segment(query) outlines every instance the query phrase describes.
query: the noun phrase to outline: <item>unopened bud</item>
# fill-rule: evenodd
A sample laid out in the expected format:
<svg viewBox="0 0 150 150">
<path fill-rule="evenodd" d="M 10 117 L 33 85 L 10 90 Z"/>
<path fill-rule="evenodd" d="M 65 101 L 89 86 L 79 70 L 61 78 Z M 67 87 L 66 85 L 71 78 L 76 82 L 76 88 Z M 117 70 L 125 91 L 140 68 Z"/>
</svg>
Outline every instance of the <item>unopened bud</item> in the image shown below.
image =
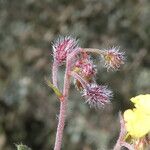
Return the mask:
<svg viewBox="0 0 150 150">
<path fill-rule="evenodd" d="M 102 107 L 106 104 L 109 103 L 112 96 L 112 91 L 108 89 L 107 90 L 107 86 L 101 86 L 94 83 L 95 84 L 92 84 L 88 86 L 87 87 L 87 88 L 83 90 L 83 95 L 86 99 L 86 103 L 87 103 L 92 107 L 98 108 Z"/>
<path fill-rule="evenodd" d="M 67 37 L 61 37 L 56 40 L 56 42 L 54 42 L 53 47 L 54 60 L 55 58 L 56 60 L 58 64 L 58 65 L 62 65 L 66 60 L 67 56 L 67 54 L 71 54 L 70 53 L 78 48 L 78 41 L 75 39 L 69 36 Z"/>
<path fill-rule="evenodd" d="M 114 47 L 110 49 L 105 52 L 103 56 L 104 58 L 105 64 L 105 68 L 106 66 L 107 70 L 118 70 L 123 63 L 124 65 L 124 59 L 125 61 L 124 54 L 124 53 L 119 51 L 119 49 L 115 47 Z"/>
</svg>

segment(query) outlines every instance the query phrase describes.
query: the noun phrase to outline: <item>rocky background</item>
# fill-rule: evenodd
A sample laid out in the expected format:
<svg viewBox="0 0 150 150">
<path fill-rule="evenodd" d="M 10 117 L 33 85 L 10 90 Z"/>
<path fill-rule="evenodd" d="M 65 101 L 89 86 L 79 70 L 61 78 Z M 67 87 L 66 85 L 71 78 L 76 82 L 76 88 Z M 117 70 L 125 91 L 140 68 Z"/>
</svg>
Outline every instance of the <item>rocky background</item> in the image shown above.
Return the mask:
<svg viewBox="0 0 150 150">
<path fill-rule="evenodd" d="M 15 150 L 15 144 L 23 143 L 35 150 L 52 150 L 54 145 L 55 136 L 57 124 L 57 117 L 59 110 L 59 102 L 51 89 L 48 88 L 44 81 L 45 76 L 51 78 L 52 54 L 51 42 L 60 35 L 72 35 L 80 39 L 80 46 L 85 47 L 101 48 L 104 49 L 113 46 L 120 46 L 120 49 L 126 52 L 126 62 L 119 72 L 107 72 L 101 65 L 100 61 L 96 57 L 92 57 L 97 64 L 98 71 L 97 80 L 98 84 L 108 84 L 110 88 L 114 91 L 114 97 L 112 100 L 112 104 L 104 109 L 98 110 L 93 109 L 84 103 L 84 100 L 75 88 L 73 84 L 71 85 L 69 103 L 68 116 L 66 124 L 62 150 L 109 150 L 113 148 L 119 133 L 119 125 L 118 112 L 123 111 L 128 108 L 133 108 L 129 100 L 132 97 L 141 93 L 145 94 L 150 92 L 150 9 L 150 2 L 147 0 L 59 0 L 0 0 L 0 150 Z M 60 71 L 60 83 L 62 80 L 64 67 Z"/>
</svg>

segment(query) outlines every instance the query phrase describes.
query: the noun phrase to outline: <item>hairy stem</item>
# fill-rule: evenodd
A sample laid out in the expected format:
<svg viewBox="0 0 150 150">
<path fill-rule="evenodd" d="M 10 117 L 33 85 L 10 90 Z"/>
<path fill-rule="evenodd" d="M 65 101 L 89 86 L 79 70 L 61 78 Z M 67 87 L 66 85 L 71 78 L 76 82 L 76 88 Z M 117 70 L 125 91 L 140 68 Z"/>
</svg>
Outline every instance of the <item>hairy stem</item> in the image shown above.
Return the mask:
<svg viewBox="0 0 150 150">
<path fill-rule="evenodd" d="M 56 88 L 57 86 L 57 79 L 58 69 L 58 65 L 56 60 L 54 59 L 52 70 L 52 76 L 53 84 Z"/>
<path fill-rule="evenodd" d="M 61 102 L 60 107 L 59 119 L 57 129 L 56 138 L 55 143 L 54 150 L 60 150 L 61 148 L 63 135 L 63 131 L 64 129 L 66 116 L 67 106 L 68 97 L 69 93 L 70 81 L 70 74 L 69 76 L 70 68 L 70 64 L 68 60 L 66 63 L 66 69 L 65 73 L 64 82 L 63 92 L 64 100 Z"/>
<path fill-rule="evenodd" d="M 121 150 L 121 147 L 125 147 L 129 149 L 130 150 L 134 150 L 133 146 L 125 142 L 125 139 L 127 135 L 127 133 L 125 129 L 125 123 L 123 118 L 121 114 L 121 112 L 119 112 L 120 124 L 121 127 L 119 137 L 115 146 L 113 150 Z"/>
<path fill-rule="evenodd" d="M 78 49 L 74 51 L 70 54 L 69 53 L 68 60 L 70 60 L 81 52 L 88 52 L 97 54 L 101 55 L 105 55 L 105 52 L 104 51 L 99 49 L 85 48 L 78 48 Z"/>
<path fill-rule="evenodd" d="M 82 48 L 83 51 L 87 52 L 96 53 L 94 54 L 104 55 L 106 53 L 102 50 L 98 49 L 86 48 Z"/>
<path fill-rule="evenodd" d="M 72 71 L 71 74 L 75 79 L 79 81 L 84 89 L 86 89 L 88 84 L 78 73 Z"/>
</svg>

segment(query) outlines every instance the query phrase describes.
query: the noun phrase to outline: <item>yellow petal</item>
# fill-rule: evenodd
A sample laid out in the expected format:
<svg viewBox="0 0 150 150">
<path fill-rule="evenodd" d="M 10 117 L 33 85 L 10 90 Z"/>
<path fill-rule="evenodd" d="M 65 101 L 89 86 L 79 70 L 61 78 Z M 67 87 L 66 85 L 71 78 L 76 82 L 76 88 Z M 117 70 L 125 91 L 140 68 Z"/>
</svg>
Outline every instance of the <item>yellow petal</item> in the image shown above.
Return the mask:
<svg viewBox="0 0 150 150">
<path fill-rule="evenodd" d="M 141 110 L 141 112 L 142 110 L 144 114 L 145 113 L 150 114 L 150 94 L 145 94 L 147 95 L 140 95 L 133 98 L 131 98 L 131 100 L 134 104 L 136 108 Z"/>
</svg>

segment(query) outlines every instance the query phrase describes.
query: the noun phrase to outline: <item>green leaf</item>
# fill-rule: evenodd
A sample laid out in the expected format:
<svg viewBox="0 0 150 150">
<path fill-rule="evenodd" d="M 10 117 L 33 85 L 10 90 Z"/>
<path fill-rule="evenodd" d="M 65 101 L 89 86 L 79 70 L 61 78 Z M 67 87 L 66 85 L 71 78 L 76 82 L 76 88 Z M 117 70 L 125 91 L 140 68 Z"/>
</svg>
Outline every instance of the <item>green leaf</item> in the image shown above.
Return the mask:
<svg viewBox="0 0 150 150">
<path fill-rule="evenodd" d="M 58 88 L 53 85 L 49 79 L 45 78 L 45 80 L 47 84 L 55 93 L 57 97 L 61 100 L 63 100 L 63 95 Z"/>
</svg>

